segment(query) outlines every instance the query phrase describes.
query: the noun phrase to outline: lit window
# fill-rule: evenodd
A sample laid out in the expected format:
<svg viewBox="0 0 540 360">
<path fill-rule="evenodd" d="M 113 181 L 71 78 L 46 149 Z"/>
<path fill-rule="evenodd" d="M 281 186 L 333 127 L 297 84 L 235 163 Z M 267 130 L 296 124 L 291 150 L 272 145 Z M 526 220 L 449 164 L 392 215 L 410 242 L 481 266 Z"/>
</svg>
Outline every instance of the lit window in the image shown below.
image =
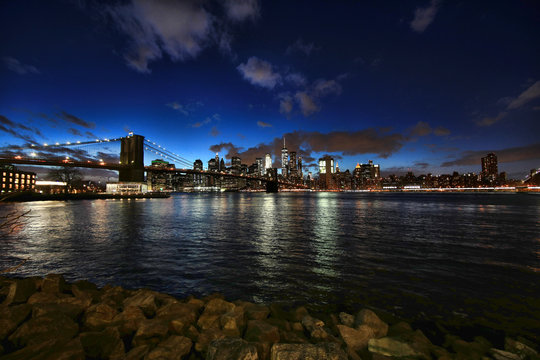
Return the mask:
<svg viewBox="0 0 540 360">
<path fill-rule="evenodd" d="M 3 176 L 6 176 L 6 172 L 3 172 Z"/>
<path fill-rule="evenodd" d="M 19 181 L 19 179 L 15 179 L 15 183 L 18 183 Z"/>
<path fill-rule="evenodd" d="M 6 178 L 5 177 L 1 180 L 4 182 L 6 182 Z"/>
<path fill-rule="evenodd" d="M 1 185 L 3 186 L 1 187 L 6 188 L 6 184 L 5 183 Z"/>
</svg>

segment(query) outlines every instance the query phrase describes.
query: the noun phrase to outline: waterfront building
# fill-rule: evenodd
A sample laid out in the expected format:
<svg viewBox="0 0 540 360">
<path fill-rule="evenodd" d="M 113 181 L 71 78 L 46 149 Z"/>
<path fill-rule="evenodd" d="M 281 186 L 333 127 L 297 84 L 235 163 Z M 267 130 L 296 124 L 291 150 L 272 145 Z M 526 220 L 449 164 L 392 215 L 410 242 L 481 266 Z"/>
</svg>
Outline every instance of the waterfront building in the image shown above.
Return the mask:
<svg viewBox="0 0 540 360">
<path fill-rule="evenodd" d="M 283 147 L 281 151 L 281 161 L 282 175 L 285 179 L 287 177 L 288 161 L 288 149 L 286 148 L 285 141 L 285 136 L 283 139 Z"/>
<path fill-rule="evenodd" d="M 240 174 L 242 170 L 241 158 L 237 156 L 233 156 L 231 159 L 231 172 L 234 174 Z"/>
<path fill-rule="evenodd" d="M 498 166 L 497 157 L 494 153 L 490 153 L 486 155 L 487 156 L 481 158 L 482 172 L 482 177 L 485 179 L 490 180 L 494 180 L 497 178 L 498 174 Z"/>
<path fill-rule="evenodd" d="M 267 173 L 269 168 L 270 170 L 272 167 L 272 159 L 270 154 L 268 152 L 265 156 L 264 174 L 263 175 Z"/>
<path fill-rule="evenodd" d="M 30 172 L 18 170 L 15 166 L 11 165 L 5 165 L 0 168 L 2 174 L 0 186 L 0 190 L 3 194 L 5 192 L 28 191 L 32 191 L 35 189 L 36 175 L 34 172 Z"/>
<path fill-rule="evenodd" d="M 202 171 L 203 169 L 203 164 L 201 160 L 200 159 L 196 159 L 198 160 L 195 160 L 193 167 L 194 170 L 197 170 Z"/>
<path fill-rule="evenodd" d="M 215 158 L 216 167 L 216 171 L 220 171 L 220 161 L 218 153 L 216 153 Z"/>
<path fill-rule="evenodd" d="M 194 186 L 200 186 L 204 185 L 204 181 L 203 176 L 202 174 L 193 174 L 193 182 Z M 203 164 L 201 160 L 200 159 L 196 159 L 198 160 L 195 160 L 193 167 L 194 170 L 202 171 L 203 169 Z"/>
<path fill-rule="evenodd" d="M 213 158 L 208 161 L 208 171 L 215 172 L 219 171 L 218 170 L 219 162 L 214 158 Z"/>
<path fill-rule="evenodd" d="M 225 163 L 223 157 L 220 161 L 219 166 L 219 171 L 224 172 L 226 171 Z"/>
<path fill-rule="evenodd" d="M 151 161 L 151 166 L 155 168 L 164 169 L 174 169 L 175 167 L 175 165 L 168 162 L 162 159 L 156 159 Z"/>
<path fill-rule="evenodd" d="M 264 172 L 263 168 L 264 170 L 263 158 L 259 158 L 261 157 L 257 158 L 256 157 L 256 161 L 257 171 L 259 175 L 260 176 L 261 176 L 265 173 Z"/>
<path fill-rule="evenodd" d="M 334 170 L 334 159 L 330 156 L 326 156 L 319 159 L 319 185 L 321 189 L 335 189 L 335 183 L 333 178 Z"/>
<path fill-rule="evenodd" d="M 297 173 L 299 178 L 302 179 L 303 177 L 302 161 L 302 157 L 300 155 L 298 158 L 298 162 Z"/>
<path fill-rule="evenodd" d="M 293 178 L 297 178 L 298 176 L 297 166 L 296 153 L 295 151 L 291 151 L 289 155 L 289 172 L 291 177 Z"/>
</svg>

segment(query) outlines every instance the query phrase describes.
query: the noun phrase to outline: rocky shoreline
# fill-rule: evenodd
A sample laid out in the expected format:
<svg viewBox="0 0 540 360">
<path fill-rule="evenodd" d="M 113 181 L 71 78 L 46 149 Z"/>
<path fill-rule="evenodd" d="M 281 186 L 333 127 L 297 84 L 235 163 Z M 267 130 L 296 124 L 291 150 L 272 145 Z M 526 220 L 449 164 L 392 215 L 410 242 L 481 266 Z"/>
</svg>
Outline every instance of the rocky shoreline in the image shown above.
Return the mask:
<svg viewBox="0 0 540 360">
<path fill-rule="evenodd" d="M 343 312 L 337 314 L 327 313 L 320 314 L 310 313 L 304 306 L 288 309 L 278 304 L 264 305 L 241 301 L 228 302 L 219 293 L 198 299 L 193 297 L 182 299 L 147 289 L 130 290 L 117 286 L 99 287 L 85 280 L 68 284 L 61 275 L 52 274 L 45 277 L 17 278 L 0 277 L 0 360 L 33 359 L 53 360 L 82 359 L 202 359 L 283 360 L 318 359 L 323 360 L 394 359 L 480 359 L 513 360 L 540 359 L 536 345 L 522 338 L 505 338 L 500 348 L 478 335 L 471 342 L 447 333 L 442 342 L 435 344 L 420 330 L 403 321 L 385 322 L 371 310 L 363 309 L 354 315 Z"/>
</svg>

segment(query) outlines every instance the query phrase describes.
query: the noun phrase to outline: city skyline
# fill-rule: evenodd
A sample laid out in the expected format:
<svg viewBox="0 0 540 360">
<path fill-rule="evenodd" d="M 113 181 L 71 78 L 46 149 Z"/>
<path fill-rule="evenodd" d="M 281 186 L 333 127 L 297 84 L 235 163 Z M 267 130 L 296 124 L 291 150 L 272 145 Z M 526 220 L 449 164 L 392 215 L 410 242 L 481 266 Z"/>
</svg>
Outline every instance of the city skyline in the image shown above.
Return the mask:
<svg viewBox="0 0 540 360">
<path fill-rule="evenodd" d="M 173 151 L 193 161 L 200 158 L 204 164 L 216 151 L 229 162 L 237 155 L 248 165 L 269 152 L 279 168 L 284 136 L 289 150 L 296 151 L 313 173 L 317 172 L 317 159 L 330 154 L 343 169 L 353 170 L 357 162 L 380 164 L 383 176 L 410 172 L 421 173 L 481 172 L 480 158 L 491 152 L 497 154 L 500 171 L 508 172 L 508 178 L 522 178 L 540 165 L 540 121 L 540 47 L 535 40 L 539 33 L 540 7 L 532 3 L 452 3 L 440 1 L 390 2 L 382 4 L 307 2 L 214 1 L 163 1 L 147 2 L 134 0 L 125 2 L 76 1 L 43 3 L 38 1 L 7 2 L 2 4 L 0 32 L 2 47 L 0 67 L 0 148 L 14 145 L 109 137 L 132 131 L 157 139 Z"/>
</svg>

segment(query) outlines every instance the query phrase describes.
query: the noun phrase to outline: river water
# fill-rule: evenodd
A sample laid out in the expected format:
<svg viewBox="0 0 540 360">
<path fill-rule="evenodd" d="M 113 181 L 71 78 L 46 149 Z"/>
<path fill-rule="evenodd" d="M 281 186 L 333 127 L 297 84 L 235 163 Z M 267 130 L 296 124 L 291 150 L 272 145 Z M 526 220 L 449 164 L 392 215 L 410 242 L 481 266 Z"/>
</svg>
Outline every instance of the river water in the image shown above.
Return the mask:
<svg viewBox="0 0 540 360">
<path fill-rule="evenodd" d="M 377 194 L 333 193 L 224 193 L 220 194 L 177 194 L 168 199 L 108 200 L 0 204 L 0 213 L 31 210 L 27 225 L 0 240 L 0 269 L 15 265 L 22 259 L 30 260 L 12 276 L 45 275 L 52 272 L 63 273 L 68 280 L 88 279 L 100 285 L 108 283 L 133 288 L 146 287 L 183 297 L 192 294 L 199 296 L 220 291 L 229 299 L 243 299 L 258 302 L 284 302 L 351 311 L 367 305 L 408 319 L 439 318 L 448 321 L 474 322 L 505 330 L 534 334 L 540 321 L 540 196 L 523 194 L 415 194 L 399 193 Z"/>
</svg>

